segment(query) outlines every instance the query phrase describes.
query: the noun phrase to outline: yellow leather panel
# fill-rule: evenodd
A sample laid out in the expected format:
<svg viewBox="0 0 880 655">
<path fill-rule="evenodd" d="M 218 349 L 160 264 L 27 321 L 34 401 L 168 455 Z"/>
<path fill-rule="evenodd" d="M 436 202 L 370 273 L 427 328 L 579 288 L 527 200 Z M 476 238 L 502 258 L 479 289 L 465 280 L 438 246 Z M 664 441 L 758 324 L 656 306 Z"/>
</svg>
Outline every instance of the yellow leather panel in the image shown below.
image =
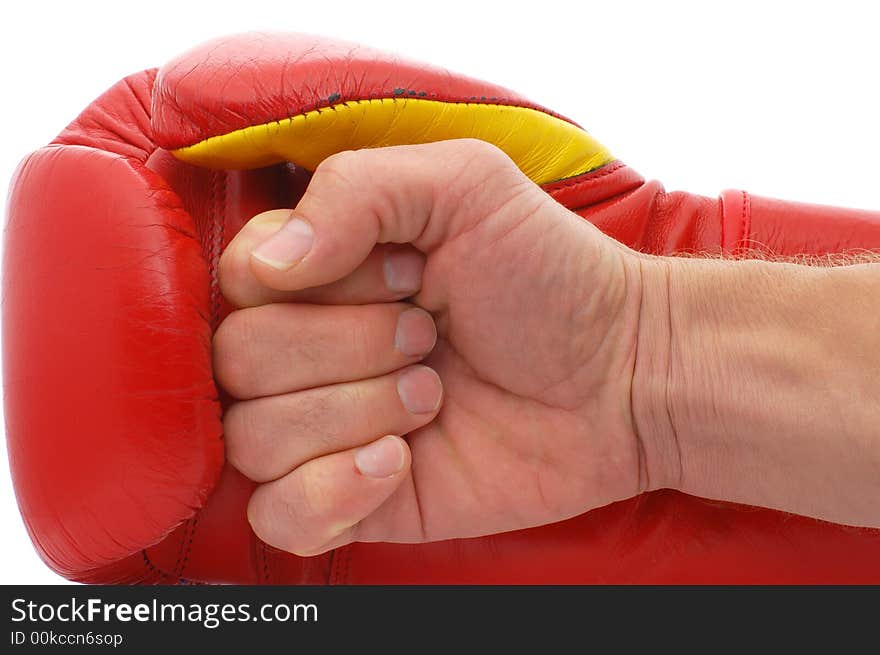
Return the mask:
<svg viewBox="0 0 880 655">
<path fill-rule="evenodd" d="M 611 154 L 585 131 L 563 120 L 530 108 L 492 104 L 451 103 L 424 99 L 390 98 L 346 102 L 279 121 L 250 127 L 207 139 L 194 145 L 172 151 L 180 160 L 205 167 L 236 169 L 256 168 L 287 161 L 313 171 L 322 160 L 333 154 L 344 150 L 431 142 L 455 138 L 478 138 L 493 144 L 505 151 L 529 178 L 540 184 L 573 176 L 596 168 L 613 160 Z"/>
</svg>

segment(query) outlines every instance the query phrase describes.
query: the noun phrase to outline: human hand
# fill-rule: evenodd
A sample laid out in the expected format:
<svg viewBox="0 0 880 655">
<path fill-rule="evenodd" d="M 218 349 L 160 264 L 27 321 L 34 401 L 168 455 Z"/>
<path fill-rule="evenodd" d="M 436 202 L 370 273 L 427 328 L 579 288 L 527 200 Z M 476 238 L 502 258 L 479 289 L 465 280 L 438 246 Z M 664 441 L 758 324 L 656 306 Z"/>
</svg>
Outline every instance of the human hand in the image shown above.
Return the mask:
<svg viewBox="0 0 880 655">
<path fill-rule="evenodd" d="M 316 554 L 352 541 L 420 542 L 497 533 L 549 523 L 667 484 L 666 445 L 640 438 L 634 383 L 646 274 L 657 277 L 650 261 L 621 246 L 557 203 L 528 180 L 500 150 L 478 141 L 459 141 L 342 153 L 323 162 L 296 209 L 269 211 L 252 219 L 226 249 L 220 264 L 221 289 L 238 310 L 230 315 L 214 336 L 215 373 L 220 384 L 240 401 L 229 408 L 224 421 L 228 460 L 259 484 L 248 507 L 255 533 L 270 545 L 300 554 Z"/>
</svg>

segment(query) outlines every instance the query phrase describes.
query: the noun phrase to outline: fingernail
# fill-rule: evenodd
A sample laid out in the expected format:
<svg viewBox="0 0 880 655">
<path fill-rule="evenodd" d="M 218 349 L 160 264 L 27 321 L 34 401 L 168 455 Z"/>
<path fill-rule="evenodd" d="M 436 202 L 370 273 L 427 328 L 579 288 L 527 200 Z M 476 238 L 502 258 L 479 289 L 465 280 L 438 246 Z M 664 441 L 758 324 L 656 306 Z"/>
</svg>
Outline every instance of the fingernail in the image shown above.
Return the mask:
<svg viewBox="0 0 880 655">
<path fill-rule="evenodd" d="M 404 466 L 405 458 L 401 440 L 397 437 L 390 435 L 357 450 L 354 456 L 356 468 L 364 475 L 373 478 L 388 478 L 401 471 Z"/>
<path fill-rule="evenodd" d="M 389 290 L 397 292 L 417 292 L 420 288 L 424 263 L 424 259 L 419 253 L 411 251 L 392 251 L 385 255 L 383 267 L 386 285 Z"/>
<path fill-rule="evenodd" d="M 438 409 L 442 396 L 442 384 L 436 372 L 426 366 L 417 366 L 404 371 L 399 377 L 397 383 L 397 390 L 404 407 L 410 412 L 415 414 L 432 413 Z"/>
<path fill-rule="evenodd" d="M 279 270 L 286 270 L 293 267 L 297 263 L 308 253 L 312 246 L 314 239 L 313 229 L 307 222 L 298 218 L 294 218 L 286 223 L 274 234 L 254 249 L 252 253 L 255 258 L 268 265 Z"/>
<path fill-rule="evenodd" d="M 421 356 L 430 352 L 434 347 L 437 336 L 435 325 L 432 316 L 420 308 L 412 308 L 404 311 L 399 315 L 394 340 L 395 348 L 401 353 L 407 356 Z"/>
</svg>

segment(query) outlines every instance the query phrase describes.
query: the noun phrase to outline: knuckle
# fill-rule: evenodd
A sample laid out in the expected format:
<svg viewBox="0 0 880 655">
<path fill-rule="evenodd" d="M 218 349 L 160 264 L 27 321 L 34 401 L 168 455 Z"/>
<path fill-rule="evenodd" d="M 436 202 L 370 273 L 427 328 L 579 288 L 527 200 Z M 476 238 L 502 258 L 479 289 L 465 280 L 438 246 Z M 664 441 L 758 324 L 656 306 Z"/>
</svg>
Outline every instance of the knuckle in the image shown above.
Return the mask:
<svg viewBox="0 0 880 655">
<path fill-rule="evenodd" d="M 509 168 L 514 165 L 509 156 L 497 146 L 484 140 L 473 138 L 467 138 L 458 140 L 461 155 L 471 164 L 480 166 L 482 168 L 490 167 L 495 168 Z"/>
<path fill-rule="evenodd" d="M 256 536 L 269 545 L 295 554 L 314 547 L 316 540 L 310 538 L 308 525 L 305 521 L 296 498 L 289 498 L 283 485 L 276 483 L 269 483 L 257 488 L 252 495 L 247 508 L 247 518 Z"/>
<path fill-rule="evenodd" d="M 268 480 L 264 465 L 272 461 L 267 452 L 266 441 L 260 431 L 255 409 L 250 402 L 239 402 L 228 407 L 223 416 L 224 439 L 227 459 L 236 469 L 248 478 L 257 482 L 262 482 Z"/>
<path fill-rule="evenodd" d="M 247 519 L 252 529 L 256 536 L 266 543 L 281 548 L 278 537 L 270 528 L 275 524 L 271 517 L 267 515 L 269 511 L 269 500 L 267 497 L 271 492 L 266 486 L 256 488 L 248 502 L 246 511 Z"/>
<path fill-rule="evenodd" d="M 486 194 L 498 193 L 503 194 L 511 188 L 523 185 L 533 186 L 529 180 L 507 154 L 495 146 L 481 141 L 482 146 L 471 150 L 467 150 L 462 154 L 463 160 L 461 180 L 475 185 Z"/>
<path fill-rule="evenodd" d="M 247 518 L 255 535 L 269 545 L 286 550 L 286 539 L 282 528 L 273 513 L 275 503 L 273 499 L 273 490 L 267 484 L 257 488 L 251 496 L 247 506 Z"/>
<path fill-rule="evenodd" d="M 527 178 L 505 152 L 490 143 L 476 139 L 464 139 L 451 142 L 453 149 L 446 158 L 450 163 L 446 175 L 442 180 L 443 188 L 436 191 L 437 196 L 444 199 L 441 212 L 468 225 L 491 214 L 493 199 L 507 196 L 511 188 L 524 183 L 530 183 Z"/>
<path fill-rule="evenodd" d="M 245 301 L 241 293 L 241 280 L 246 279 L 247 267 L 247 262 L 242 262 L 235 249 L 227 247 L 220 256 L 217 267 L 217 277 L 220 290 L 226 300 L 236 307 L 244 306 Z"/>
<path fill-rule="evenodd" d="M 335 183 L 340 181 L 349 186 L 353 184 L 352 178 L 355 177 L 360 169 L 360 163 L 364 156 L 361 151 L 345 150 L 333 154 L 322 161 L 317 167 L 313 177 L 312 183 L 314 186 L 315 178 L 321 179 L 327 177 L 335 178 Z"/>
<path fill-rule="evenodd" d="M 218 327 L 213 337 L 212 352 L 214 375 L 221 387 L 234 397 L 245 398 L 255 389 L 256 375 L 254 344 L 261 342 L 256 338 L 259 333 L 259 312 L 255 309 L 241 309 L 231 313 Z"/>
</svg>

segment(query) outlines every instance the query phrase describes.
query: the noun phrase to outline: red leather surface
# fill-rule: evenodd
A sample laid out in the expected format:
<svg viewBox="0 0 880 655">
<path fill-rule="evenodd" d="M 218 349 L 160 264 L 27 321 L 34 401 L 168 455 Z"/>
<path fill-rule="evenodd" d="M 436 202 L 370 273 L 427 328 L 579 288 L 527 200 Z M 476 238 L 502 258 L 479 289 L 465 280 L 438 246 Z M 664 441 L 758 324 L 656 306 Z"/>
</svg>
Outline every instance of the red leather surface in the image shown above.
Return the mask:
<svg viewBox="0 0 880 655">
<path fill-rule="evenodd" d="M 100 568 L 163 537 L 204 502 L 212 488 L 223 459 L 220 414 L 210 363 L 209 275 L 192 222 L 167 184 L 138 160 L 85 144 L 48 147 L 35 152 L 22 163 L 11 191 L 5 236 L 3 330 L 6 419 L 10 462 L 19 505 L 33 540 L 45 560 L 62 575 L 85 580 L 103 579 Z M 147 74 L 130 80 L 132 85 L 148 82 Z"/>
<path fill-rule="evenodd" d="M 880 582 L 880 531 L 839 526 L 773 511 L 702 500 L 666 490 L 649 494 L 549 526 L 483 538 L 422 545 L 354 544 L 315 558 L 298 558 L 266 547 L 250 532 L 244 509 L 253 485 L 223 462 L 218 417 L 222 403 L 210 379 L 209 332 L 229 310 L 217 291 L 215 277 L 218 254 L 251 215 L 268 208 L 292 205 L 302 192 L 308 176 L 283 165 L 252 171 L 209 171 L 179 163 L 161 148 L 182 145 L 250 122 L 265 122 L 282 109 L 307 110 L 341 88 L 355 94 L 414 87 L 443 98 L 495 87 L 387 59 L 378 52 L 341 46 L 322 40 L 295 41 L 287 60 L 261 36 L 247 36 L 198 48 L 158 73 L 149 70 L 124 80 L 90 106 L 54 143 L 27 158 L 10 193 L 4 268 L 4 367 L 9 448 L 18 501 L 37 549 L 52 568 L 73 579 L 103 582 L 373 583 L 767 583 Z M 666 190 L 617 161 L 587 175 L 546 186 L 548 193 L 614 237 L 646 253 L 743 253 L 755 247 L 785 255 L 880 248 L 880 213 L 801 205 L 725 191 L 719 200 Z M 285 77 L 285 60 L 297 63 L 298 76 Z"/>
<path fill-rule="evenodd" d="M 755 196 L 741 190 L 725 190 L 717 199 L 681 192 L 667 192 L 658 181 L 646 181 L 628 166 L 617 160 L 599 170 L 572 179 L 546 185 L 544 189 L 560 202 L 598 226 L 607 234 L 637 250 L 658 255 L 699 254 L 741 257 L 748 255 L 767 256 L 828 255 L 880 249 L 880 212 L 867 210 L 815 205 Z"/>
<path fill-rule="evenodd" d="M 299 34 L 280 33 L 252 33 L 233 38 L 220 38 L 200 45 L 170 62 L 160 70 L 153 99 L 153 124 L 157 143 L 163 148 L 172 149 L 194 144 L 204 139 L 253 125 L 259 125 L 351 100 L 410 97 L 456 102 L 475 102 L 533 107 L 552 113 L 505 88 L 352 43 Z"/>
</svg>

